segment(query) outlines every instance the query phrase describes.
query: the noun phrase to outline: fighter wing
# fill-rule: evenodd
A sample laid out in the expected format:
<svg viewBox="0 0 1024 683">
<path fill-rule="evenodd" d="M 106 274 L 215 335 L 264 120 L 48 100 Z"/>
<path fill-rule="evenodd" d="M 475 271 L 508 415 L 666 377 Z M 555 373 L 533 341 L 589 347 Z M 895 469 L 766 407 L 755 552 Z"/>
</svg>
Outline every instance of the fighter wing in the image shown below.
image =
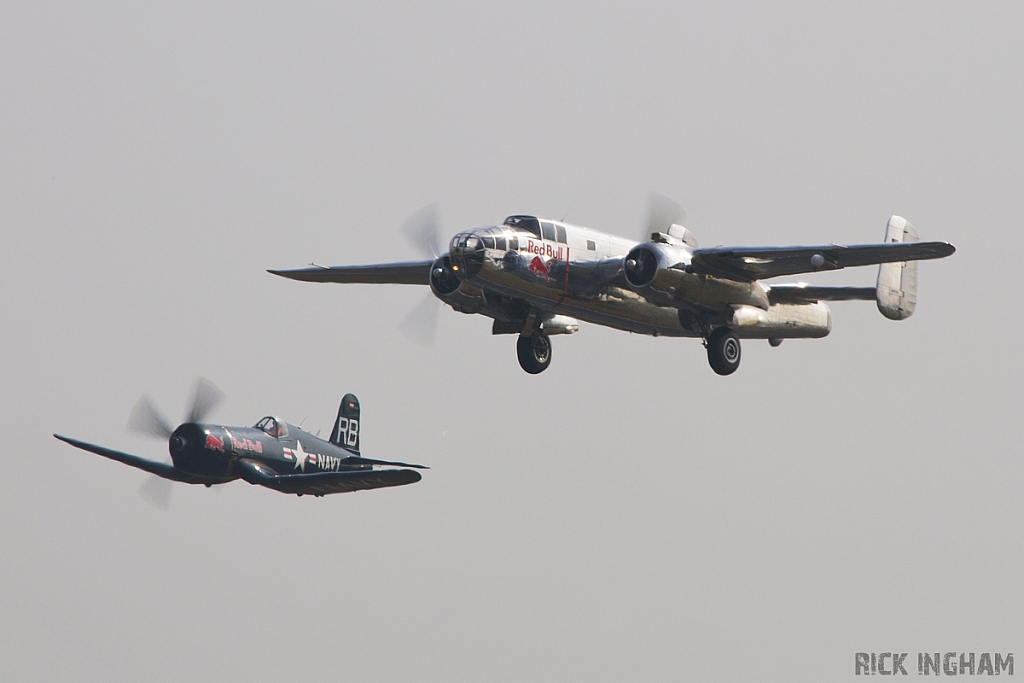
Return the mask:
<svg viewBox="0 0 1024 683">
<path fill-rule="evenodd" d="M 895 262 L 934 259 L 946 257 L 954 253 L 955 249 L 951 244 L 940 242 L 905 242 L 846 246 L 840 245 L 772 247 L 719 247 L 698 249 L 693 252 L 691 265 L 695 272 L 740 281 L 751 281 L 793 274 L 834 270 L 850 267 Z"/>
<path fill-rule="evenodd" d="M 304 495 L 322 495 L 404 485 L 418 482 L 422 477 L 417 471 L 403 469 L 391 470 L 368 470 L 345 472 L 321 472 L 305 474 L 278 474 L 269 468 L 254 460 L 243 458 L 236 461 L 236 470 L 240 477 L 249 483 L 263 486 L 285 493 Z"/>
<path fill-rule="evenodd" d="M 129 454 L 84 442 L 60 435 L 54 433 L 54 437 L 73 446 L 131 466 L 156 475 L 166 479 L 193 484 L 206 483 L 205 479 L 195 477 L 176 469 L 173 465 L 149 460 Z"/>
<path fill-rule="evenodd" d="M 407 284 L 428 285 L 432 260 L 357 266 L 316 266 L 308 268 L 289 270 L 268 270 L 268 272 L 283 277 L 300 281 L 317 282 L 382 284 Z"/>
<path fill-rule="evenodd" d="M 763 285 L 767 291 L 769 302 L 773 304 L 806 304 L 821 301 L 867 300 L 875 301 L 876 297 L 876 287 L 815 286 L 804 283 L 792 284 Z"/>
</svg>

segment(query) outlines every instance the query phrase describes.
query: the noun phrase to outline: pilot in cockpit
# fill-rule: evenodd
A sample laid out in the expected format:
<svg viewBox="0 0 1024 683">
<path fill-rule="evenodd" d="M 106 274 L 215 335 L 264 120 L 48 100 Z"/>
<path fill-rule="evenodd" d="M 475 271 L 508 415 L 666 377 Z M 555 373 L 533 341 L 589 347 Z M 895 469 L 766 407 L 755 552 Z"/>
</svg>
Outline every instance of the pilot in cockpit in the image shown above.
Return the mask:
<svg viewBox="0 0 1024 683">
<path fill-rule="evenodd" d="M 269 435 L 278 438 L 283 438 L 288 436 L 288 432 L 287 425 L 273 417 L 267 416 L 257 423 L 256 428 L 260 429 Z"/>
</svg>

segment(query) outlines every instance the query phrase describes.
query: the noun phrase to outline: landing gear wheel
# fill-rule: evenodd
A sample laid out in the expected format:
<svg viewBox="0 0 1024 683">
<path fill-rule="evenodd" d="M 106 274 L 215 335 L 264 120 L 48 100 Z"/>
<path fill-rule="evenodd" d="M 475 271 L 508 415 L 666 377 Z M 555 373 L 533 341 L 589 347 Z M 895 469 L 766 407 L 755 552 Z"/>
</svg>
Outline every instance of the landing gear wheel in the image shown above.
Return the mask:
<svg viewBox="0 0 1024 683">
<path fill-rule="evenodd" d="M 720 375 L 730 375 L 739 367 L 741 356 L 740 340 L 732 330 L 726 327 L 720 327 L 715 329 L 707 339 L 707 351 L 709 363 L 714 371 Z"/>
<path fill-rule="evenodd" d="M 546 335 L 535 333 L 530 336 L 520 335 L 517 342 L 517 355 L 522 369 L 531 374 L 538 374 L 544 371 L 550 364 L 552 348 L 550 340 Z"/>
</svg>

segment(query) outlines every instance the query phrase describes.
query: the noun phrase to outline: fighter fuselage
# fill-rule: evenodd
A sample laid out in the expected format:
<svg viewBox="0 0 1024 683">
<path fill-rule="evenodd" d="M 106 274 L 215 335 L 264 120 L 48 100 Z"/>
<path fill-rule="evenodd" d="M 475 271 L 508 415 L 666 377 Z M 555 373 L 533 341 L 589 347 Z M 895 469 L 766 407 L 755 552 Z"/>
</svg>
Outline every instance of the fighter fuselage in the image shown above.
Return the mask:
<svg viewBox="0 0 1024 683">
<path fill-rule="evenodd" d="M 252 427 L 234 427 L 210 424 L 186 423 L 175 429 L 169 440 L 169 450 L 175 467 L 190 474 L 208 478 L 214 483 L 226 482 L 239 478 L 233 465 L 240 458 L 253 460 L 281 475 L 334 471 L 371 470 L 370 464 L 345 464 L 345 459 L 356 455 L 291 425 L 273 420 L 268 429 L 282 434 L 277 436 L 263 429 Z M 268 417 L 259 423 L 264 425 Z"/>
</svg>

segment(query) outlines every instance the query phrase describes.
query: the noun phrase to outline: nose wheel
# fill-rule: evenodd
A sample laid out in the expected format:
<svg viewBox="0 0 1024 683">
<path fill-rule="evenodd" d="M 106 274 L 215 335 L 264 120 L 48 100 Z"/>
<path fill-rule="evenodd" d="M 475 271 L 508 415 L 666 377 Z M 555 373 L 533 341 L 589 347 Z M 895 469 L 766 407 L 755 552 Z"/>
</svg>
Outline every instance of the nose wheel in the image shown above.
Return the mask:
<svg viewBox="0 0 1024 683">
<path fill-rule="evenodd" d="M 741 356 L 740 340 L 732 330 L 726 327 L 719 327 L 712 332 L 707 339 L 706 345 L 709 363 L 714 371 L 720 375 L 730 375 L 739 367 Z"/>
<path fill-rule="evenodd" d="M 520 335 L 517 341 L 517 353 L 520 365 L 525 372 L 532 374 L 538 374 L 544 371 L 550 364 L 552 348 L 549 337 L 537 332 L 530 335 Z"/>
</svg>

